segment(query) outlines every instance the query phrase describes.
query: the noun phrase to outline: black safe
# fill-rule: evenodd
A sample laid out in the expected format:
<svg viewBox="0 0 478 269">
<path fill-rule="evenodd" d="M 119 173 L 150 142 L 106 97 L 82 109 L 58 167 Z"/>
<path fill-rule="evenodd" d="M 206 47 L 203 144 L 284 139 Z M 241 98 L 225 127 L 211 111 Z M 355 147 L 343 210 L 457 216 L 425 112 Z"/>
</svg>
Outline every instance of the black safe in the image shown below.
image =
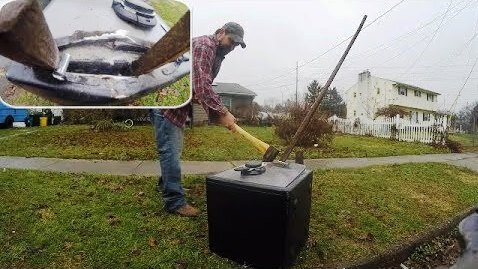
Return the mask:
<svg viewBox="0 0 478 269">
<path fill-rule="evenodd" d="M 241 264 L 258 268 L 288 268 L 294 263 L 300 250 L 306 243 L 308 237 L 311 201 L 312 172 L 306 169 L 304 165 L 292 163 L 285 167 L 277 164 L 269 163 L 256 169 L 266 170 L 259 173 L 258 170 L 251 169 L 252 173 L 232 169 L 207 177 L 207 205 L 209 236 L 209 246 L 212 252 Z"/>
</svg>

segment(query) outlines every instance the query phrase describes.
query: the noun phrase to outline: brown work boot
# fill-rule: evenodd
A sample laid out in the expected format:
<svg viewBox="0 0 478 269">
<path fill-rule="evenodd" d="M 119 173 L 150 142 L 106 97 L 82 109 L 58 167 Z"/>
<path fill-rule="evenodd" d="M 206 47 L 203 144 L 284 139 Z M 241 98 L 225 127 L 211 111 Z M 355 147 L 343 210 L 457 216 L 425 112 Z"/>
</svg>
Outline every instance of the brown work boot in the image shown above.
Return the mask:
<svg viewBox="0 0 478 269">
<path fill-rule="evenodd" d="M 200 211 L 197 209 L 188 204 L 185 204 L 185 205 L 176 210 L 175 213 L 181 215 L 179 216 L 190 217 L 195 217 L 199 215 Z"/>
</svg>

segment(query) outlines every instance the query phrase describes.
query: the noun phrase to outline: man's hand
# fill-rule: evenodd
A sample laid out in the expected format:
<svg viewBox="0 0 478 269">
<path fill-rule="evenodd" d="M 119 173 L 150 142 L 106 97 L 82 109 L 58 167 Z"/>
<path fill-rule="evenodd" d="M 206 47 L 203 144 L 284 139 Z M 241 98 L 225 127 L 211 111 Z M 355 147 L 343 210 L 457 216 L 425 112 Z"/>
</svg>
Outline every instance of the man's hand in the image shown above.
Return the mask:
<svg viewBox="0 0 478 269">
<path fill-rule="evenodd" d="M 226 113 L 220 115 L 219 120 L 219 122 L 220 124 L 228 129 L 233 132 L 235 131 L 235 129 L 234 127 L 236 122 L 236 118 L 228 111 L 224 112 Z"/>
</svg>

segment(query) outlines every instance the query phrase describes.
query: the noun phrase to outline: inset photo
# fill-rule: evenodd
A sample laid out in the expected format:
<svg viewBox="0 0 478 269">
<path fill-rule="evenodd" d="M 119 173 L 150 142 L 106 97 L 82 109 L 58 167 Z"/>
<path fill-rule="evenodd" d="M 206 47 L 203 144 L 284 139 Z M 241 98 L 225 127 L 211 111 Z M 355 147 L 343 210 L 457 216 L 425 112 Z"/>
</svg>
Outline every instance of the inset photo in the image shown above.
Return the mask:
<svg viewBox="0 0 478 269">
<path fill-rule="evenodd" d="M 172 108 L 181 107 L 191 99 L 190 76 L 191 65 L 190 42 L 190 12 L 188 6 L 181 2 L 171 0 L 0 0 L 0 99 L 12 107 L 116 107 L 151 107 Z"/>
</svg>

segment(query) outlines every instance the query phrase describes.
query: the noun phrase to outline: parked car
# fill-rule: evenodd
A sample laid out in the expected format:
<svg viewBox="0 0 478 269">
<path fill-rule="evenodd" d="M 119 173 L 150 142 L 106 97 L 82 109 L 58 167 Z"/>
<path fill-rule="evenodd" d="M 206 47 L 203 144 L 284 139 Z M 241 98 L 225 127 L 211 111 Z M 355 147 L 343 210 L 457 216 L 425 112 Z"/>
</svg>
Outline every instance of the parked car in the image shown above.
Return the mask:
<svg viewBox="0 0 478 269">
<path fill-rule="evenodd" d="M 13 127 L 14 122 L 21 122 L 26 123 L 28 119 L 28 115 L 29 113 L 27 109 L 16 109 L 6 105 L 3 101 L 0 100 L 0 127 L 5 128 L 9 128 Z"/>
<path fill-rule="evenodd" d="M 257 117 L 259 121 L 259 125 L 262 126 L 271 126 L 272 124 L 272 117 L 269 113 L 260 111 L 259 113 L 258 111 Z"/>
</svg>

